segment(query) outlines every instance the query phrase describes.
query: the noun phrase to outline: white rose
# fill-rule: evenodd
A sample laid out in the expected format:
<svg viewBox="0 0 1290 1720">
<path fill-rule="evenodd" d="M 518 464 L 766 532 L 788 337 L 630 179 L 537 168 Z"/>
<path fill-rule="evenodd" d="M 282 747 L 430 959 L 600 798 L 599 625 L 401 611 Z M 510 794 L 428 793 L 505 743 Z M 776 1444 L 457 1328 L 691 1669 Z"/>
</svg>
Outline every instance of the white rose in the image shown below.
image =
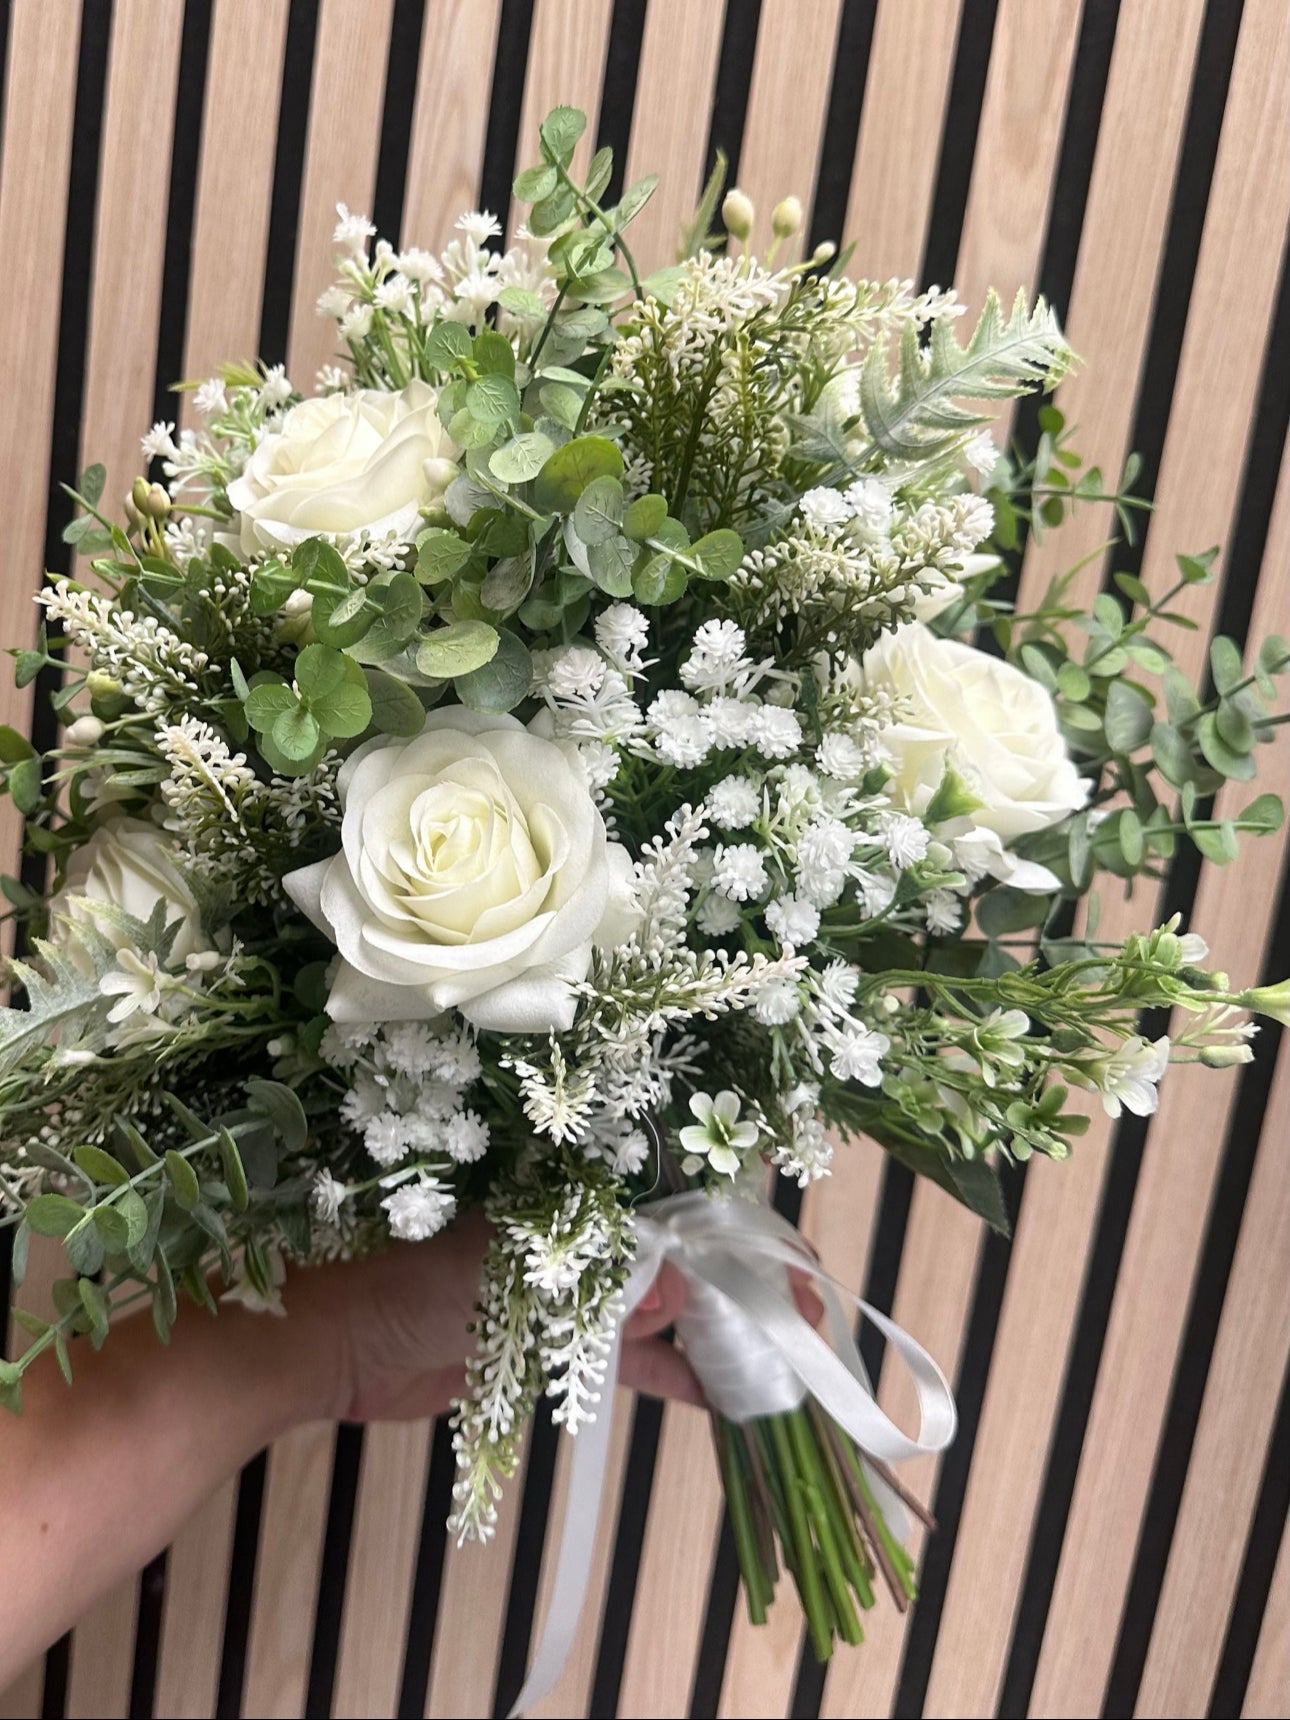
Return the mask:
<svg viewBox="0 0 1290 1720">
<path fill-rule="evenodd" d="M 170 841 L 152 825 L 123 816 L 100 825 L 85 845 L 73 853 L 67 865 L 63 887 L 51 904 L 51 913 L 93 925 L 119 950 L 130 942 L 108 917 L 94 913 L 94 902 L 108 903 L 140 921 L 148 921 L 159 901 L 165 905 L 165 924 L 179 922 L 171 952 L 171 962 L 180 963 L 213 947 L 203 932 L 198 903 L 179 865 L 179 855 Z"/>
<path fill-rule="evenodd" d="M 436 415 L 437 392 L 423 381 L 413 380 L 399 393 L 364 390 L 303 400 L 284 415 L 279 427 L 260 438 L 241 475 L 228 487 L 229 501 L 240 517 L 237 543 L 244 555 L 285 548 L 317 533 L 341 536 L 367 530 L 374 536 L 411 536 L 422 508 L 437 501 L 457 473 L 455 448 Z"/>
<path fill-rule="evenodd" d="M 479 1028 L 502 1032 L 535 1032 L 569 1028 L 577 1005 L 571 986 L 587 977 L 594 945 L 613 945 L 630 932 L 629 856 L 608 838 L 572 745 L 541 738 L 510 716 L 491 716 L 456 707 L 431 712 L 420 735 L 406 742 L 372 741 L 350 756 L 338 777 L 343 812 L 341 853 L 286 877 L 285 888 L 302 911 L 336 943 L 342 958 L 326 1007 L 333 1020 L 366 1022 L 425 1018 L 454 1007 Z"/>
<path fill-rule="evenodd" d="M 904 718 L 882 730 L 880 739 L 895 772 L 889 790 L 911 813 L 922 815 L 940 784 L 947 764 L 952 764 L 982 806 L 971 814 L 973 825 L 995 834 L 1003 845 L 1059 822 L 1086 804 L 1089 788 L 1070 759 L 1058 727 L 1054 704 L 1043 686 L 1009 664 L 959 641 L 940 638 L 916 621 L 884 637 L 866 655 L 861 666 L 865 691 L 885 692 L 900 700 Z"/>
</svg>

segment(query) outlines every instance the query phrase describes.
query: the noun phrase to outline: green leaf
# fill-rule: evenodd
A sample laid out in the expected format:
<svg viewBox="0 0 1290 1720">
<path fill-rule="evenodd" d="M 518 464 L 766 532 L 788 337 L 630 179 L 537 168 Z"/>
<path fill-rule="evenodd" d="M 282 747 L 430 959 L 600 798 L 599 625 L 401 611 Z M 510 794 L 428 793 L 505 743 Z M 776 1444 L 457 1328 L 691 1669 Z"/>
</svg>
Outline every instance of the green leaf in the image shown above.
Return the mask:
<svg viewBox="0 0 1290 1720">
<path fill-rule="evenodd" d="M 246 1090 L 253 1107 L 270 1119 L 288 1154 L 295 1154 L 303 1151 L 308 1139 L 308 1121 L 298 1094 L 286 1084 L 252 1076 L 246 1083 Z"/>
<path fill-rule="evenodd" d="M 577 499 L 573 515 L 574 528 L 579 538 L 587 545 L 599 545 L 619 536 L 619 529 L 624 513 L 624 492 L 621 482 L 615 477 L 605 474 L 592 479 Z"/>
<path fill-rule="evenodd" d="M 7 783 L 10 795 L 17 810 L 25 816 L 34 813 L 41 803 L 43 796 L 43 789 L 40 758 L 33 756 L 19 761 L 9 769 Z"/>
<path fill-rule="evenodd" d="M 507 557 L 495 564 L 486 575 L 480 590 L 480 598 L 486 608 L 505 614 L 518 607 L 528 595 L 532 578 L 532 560 L 529 554 L 521 556 Z"/>
<path fill-rule="evenodd" d="M 147 1204 L 137 1191 L 131 1188 L 125 1190 L 114 1202 L 115 1208 L 125 1225 L 125 1245 L 128 1250 L 136 1247 L 146 1235 L 149 1225 L 149 1214 Z"/>
<path fill-rule="evenodd" d="M 254 570 L 251 578 L 250 605 L 252 613 L 261 616 L 276 612 L 297 587 L 297 577 L 295 571 L 279 560 L 266 563 Z"/>
<path fill-rule="evenodd" d="M 1006 885 L 988 890 L 974 904 L 977 922 L 984 934 L 992 940 L 1014 932 L 1041 926 L 1049 916 L 1050 900 L 1046 894 L 1016 890 Z"/>
<path fill-rule="evenodd" d="M 100 1271 L 104 1263 L 105 1245 L 102 1236 L 87 1213 L 81 1223 L 68 1232 L 64 1240 L 64 1250 L 69 1263 L 76 1273 L 92 1275 Z"/>
<path fill-rule="evenodd" d="M 236 1211 L 245 1211 L 249 1203 L 249 1190 L 243 1165 L 235 1140 L 226 1127 L 220 1127 L 218 1131 L 218 1141 L 222 1170 L 231 1201 Z"/>
<path fill-rule="evenodd" d="M 539 399 L 544 410 L 550 419 L 567 431 L 573 432 L 577 427 L 585 395 L 564 384 L 549 382 L 542 385 L 539 390 Z"/>
<path fill-rule="evenodd" d="M 1251 802 L 1240 815 L 1241 824 L 1261 833 L 1272 833 L 1279 829 L 1284 819 L 1284 804 L 1276 793 L 1263 793 Z"/>
<path fill-rule="evenodd" d="M 1212 576 L 1213 565 L 1218 555 L 1218 545 L 1196 556 L 1178 554 L 1175 558 L 1177 567 L 1183 581 L 1188 584 L 1201 584 L 1207 582 Z"/>
<path fill-rule="evenodd" d="M 454 532 L 441 528 L 431 528 L 418 538 L 417 577 L 423 584 L 434 585 L 450 578 L 464 566 L 473 553 L 472 546 L 463 540 Z"/>
<path fill-rule="evenodd" d="M 1113 640 L 1119 638 L 1123 631 L 1125 624 L 1124 614 L 1118 602 L 1109 593 L 1100 593 L 1094 600 L 1093 615 L 1108 637 Z"/>
<path fill-rule="evenodd" d="M 555 445 L 549 437 L 537 431 L 529 431 L 516 436 L 491 453 L 488 464 L 493 474 L 500 482 L 508 485 L 524 483 L 534 479 L 555 451 Z"/>
<path fill-rule="evenodd" d="M 1151 730 L 1151 743 L 1153 759 L 1161 773 L 1171 785 L 1179 789 L 1196 778 L 1197 770 L 1191 746 L 1175 726 L 1157 721 Z"/>
<path fill-rule="evenodd" d="M 429 367 L 441 372 L 449 372 L 458 361 L 470 355 L 473 344 L 471 334 L 461 322 L 445 320 L 438 323 L 430 332 L 425 343 L 424 353 L 426 362 Z"/>
<path fill-rule="evenodd" d="M 425 711 L 415 693 L 405 682 L 379 668 L 369 666 L 365 671 L 373 726 L 381 733 L 409 737 L 419 734 L 424 726 Z"/>
<path fill-rule="evenodd" d="M 577 438 L 558 449 L 549 457 L 536 478 L 535 503 L 541 512 L 566 514 L 572 511 L 582 493 L 595 478 L 606 475 L 620 480 L 623 472 L 622 456 L 613 443 L 600 436 L 590 435 Z"/>
<path fill-rule="evenodd" d="M 294 679 L 299 692 L 312 703 L 315 698 L 324 697 L 341 683 L 345 675 L 345 659 L 339 651 L 321 644 L 311 644 L 300 652 L 294 663 Z"/>
<path fill-rule="evenodd" d="M 109 1333 L 109 1314 L 107 1302 L 101 1289 L 91 1278 L 82 1278 L 79 1283 L 79 1296 L 89 1322 L 92 1341 L 96 1350 Z"/>
<path fill-rule="evenodd" d="M 517 635 L 504 629 L 499 632 L 496 653 L 486 664 L 476 670 L 454 677 L 454 690 L 462 704 L 472 709 L 498 714 L 510 711 L 527 696 L 532 680 L 532 663 L 528 648 Z"/>
<path fill-rule="evenodd" d="M 723 528 L 707 534 L 690 546 L 689 556 L 698 563 L 701 577 L 713 581 L 727 581 L 737 570 L 743 558 L 744 548 L 741 538 L 732 530 Z"/>
<path fill-rule="evenodd" d="M 1239 856 L 1239 844 L 1235 827 L 1231 821 L 1224 821 L 1214 826 L 1193 828 L 1190 832 L 1191 838 L 1197 848 L 1205 858 L 1218 865 L 1227 865 Z"/>
<path fill-rule="evenodd" d="M 124 1252 L 128 1245 L 129 1230 L 125 1220 L 112 1205 L 99 1205 L 92 1210 L 91 1219 L 106 1251 L 113 1254 Z"/>
<path fill-rule="evenodd" d="M 24 1217 L 31 1232 L 37 1235 L 51 1237 L 64 1237 L 86 1217 L 86 1209 L 65 1195 L 52 1193 L 37 1195 L 26 1207 Z"/>
<path fill-rule="evenodd" d="M 639 554 L 637 546 L 623 536 L 616 535 L 605 540 L 592 543 L 588 546 L 587 555 L 588 565 L 593 579 L 600 590 L 615 598 L 626 598 L 633 593 L 633 570 Z"/>
<path fill-rule="evenodd" d="M 1225 742 L 1218 728 L 1214 712 L 1203 715 L 1197 725 L 1197 738 L 1200 750 L 1207 763 L 1225 777 L 1238 780 L 1251 780 L 1256 774 L 1255 762 L 1250 755 L 1233 751 Z"/>
<path fill-rule="evenodd" d="M 350 581 L 343 559 L 333 545 L 318 536 L 300 541 L 292 551 L 291 564 L 299 584 L 307 586 L 311 589 L 329 587 L 339 590 L 349 590 Z"/>
<path fill-rule="evenodd" d="M 376 611 L 367 603 L 364 588 L 351 586 L 345 573 L 343 579 L 337 582 L 329 576 L 320 575 L 308 582 L 308 588 L 312 595 L 311 622 L 318 639 L 326 646 L 339 649 L 358 643 L 374 623 Z"/>
<path fill-rule="evenodd" d="M 72 1156 L 76 1164 L 97 1183 L 113 1186 L 119 1186 L 129 1181 L 129 1174 L 114 1156 L 95 1145 L 83 1145 L 74 1149 Z"/>
<path fill-rule="evenodd" d="M 97 505 L 102 496 L 106 480 L 106 469 L 104 465 L 96 462 L 87 467 L 81 474 L 77 483 L 77 489 L 82 499 L 92 507 Z"/>
<path fill-rule="evenodd" d="M 273 743 L 285 759 L 300 764 L 315 753 L 322 743 L 322 732 L 315 717 L 298 704 L 281 712 L 275 720 L 269 732 Z"/>
<path fill-rule="evenodd" d="M 1244 679 L 1243 669 L 1240 650 L 1232 639 L 1219 635 L 1212 640 L 1209 652 L 1211 673 L 1215 689 L 1221 695 L 1227 694 Z"/>
<path fill-rule="evenodd" d="M 517 200 L 528 203 L 536 202 L 549 195 L 558 183 L 558 175 L 555 167 L 546 162 L 522 171 L 514 178 L 512 189 Z"/>
<path fill-rule="evenodd" d="M 351 738 L 363 732 L 371 722 L 372 710 L 363 667 L 351 658 L 341 657 L 342 678 L 326 691 L 310 696 L 309 709 L 319 727 L 329 736 L 342 739 Z"/>
<path fill-rule="evenodd" d="M 1269 675 L 1278 675 L 1290 667 L 1290 642 L 1275 633 L 1264 638 L 1259 648 L 1258 657 L 1259 666 Z"/>
<path fill-rule="evenodd" d="M 564 185 L 558 185 L 554 191 L 531 206 L 528 224 L 530 231 L 540 237 L 552 232 L 573 214 L 575 207 L 574 191 Z"/>
<path fill-rule="evenodd" d="M 660 176 L 656 173 L 648 175 L 637 181 L 625 191 L 614 212 L 616 224 L 619 230 L 625 228 L 644 207 L 656 189 L 660 181 Z"/>
<path fill-rule="evenodd" d="M 538 129 L 544 157 L 549 161 L 567 166 L 576 145 L 586 128 L 586 116 L 581 110 L 567 106 L 559 106 L 549 112 Z"/>
<path fill-rule="evenodd" d="M 1091 681 L 1089 676 L 1077 663 L 1067 660 L 1061 664 L 1057 672 L 1057 688 L 1063 698 L 1076 703 L 1081 703 L 1087 699 L 1091 691 Z"/>
<path fill-rule="evenodd" d="M 1152 733 L 1154 718 L 1150 701 L 1143 691 L 1130 682 L 1118 680 L 1111 683 L 1107 693 L 1104 726 L 1107 742 L 1117 754 L 1130 755 L 1146 744 Z"/>
<path fill-rule="evenodd" d="M 423 674 L 438 679 L 453 679 L 481 668 L 492 659 L 499 649 L 499 634 L 494 627 L 480 620 L 461 620 L 439 629 L 423 638 L 417 649 L 417 667 Z"/>
<path fill-rule="evenodd" d="M 424 609 L 424 597 L 418 580 L 410 572 L 398 571 L 375 579 L 366 587 L 368 600 L 377 611 L 375 621 L 361 640 L 347 648 L 347 654 L 360 663 L 383 662 L 397 656 L 411 639 L 421 621 Z"/>
<path fill-rule="evenodd" d="M 1078 816 L 1071 824 L 1068 835 L 1068 862 L 1073 884 L 1077 890 L 1086 891 L 1092 878 L 1094 868 L 1092 844 L 1087 816 Z"/>
<path fill-rule="evenodd" d="M 198 1203 L 201 1197 L 198 1179 L 187 1159 L 171 1148 L 164 1155 L 165 1172 L 172 1193 L 177 1203 L 186 1211 L 191 1211 Z"/>
<path fill-rule="evenodd" d="M 628 505 L 622 518 L 622 529 L 625 535 L 637 542 L 642 542 L 655 535 L 667 515 L 667 502 L 662 495 L 651 493 L 640 497 Z"/>
<path fill-rule="evenodd" d="M 1132 807 L 1123 809 L 1117 814 L 1116 833 L 1122 855 L 1129 866 L 1135 868 L 1141 864 L 1144 850 L 1144 840 L 1142 822 Z"/>
<path fill-rule="evenodd" d="M 515 373 L 515 353 L 510 341 L 502 334 L 490 328 L 484 328 L 474 338 L 472 352 L 474 366 L 481 376 L 495 375 L 513 380 Z"/>
<path fill-rule="evenodd" d="M 1232 751 L 1238 753 L 1249 753 L 1256 743 L 1255 728 L 1250 718 L 1237 699 L 1223 698 L 1214 714 L 1216 728 L 1225 745 Z"/>
<path fill-rule="evenodd" d="M 520 398 L 514 383 L 509 377 L 490 373 L 471 383 L 467 391 L 466 408 L 474 419 L 483 424 L 494 425 L 513 420 L 520 411 Z"/>
<path fill-rule="evenodd" d="M 0 762 L 12 764 L 26 758 L 34 756 L 34 750 L 29 740 L 9 725 L 0 725 Z"/>
<path fill-rule="evenodd" d="M 1173 665 L 1164 671 L 1163 682 L 1168 713 L 1170 723 L 1180 728 L 1187 724 L 1199 713 L 1201 706 L 1196 694 L 1188 678 Z"/>
</svg>

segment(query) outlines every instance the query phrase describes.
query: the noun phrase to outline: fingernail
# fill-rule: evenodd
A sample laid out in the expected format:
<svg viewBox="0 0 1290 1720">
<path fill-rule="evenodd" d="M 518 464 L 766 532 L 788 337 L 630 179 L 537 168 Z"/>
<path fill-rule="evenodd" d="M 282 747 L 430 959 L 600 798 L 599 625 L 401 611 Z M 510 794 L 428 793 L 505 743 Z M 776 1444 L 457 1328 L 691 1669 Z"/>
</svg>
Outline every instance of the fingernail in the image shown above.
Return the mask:
<svg viewBox="0 0 1290 1720">
<path fill-rule="evenodd" d="M 661 1295 L 656 1285 L 652 1286 L 645 1294 L 638 1305 L 639 1311 L 646 1312 L 651 1312 L 657 1309 L 661 1304 Z"/>
</svg>

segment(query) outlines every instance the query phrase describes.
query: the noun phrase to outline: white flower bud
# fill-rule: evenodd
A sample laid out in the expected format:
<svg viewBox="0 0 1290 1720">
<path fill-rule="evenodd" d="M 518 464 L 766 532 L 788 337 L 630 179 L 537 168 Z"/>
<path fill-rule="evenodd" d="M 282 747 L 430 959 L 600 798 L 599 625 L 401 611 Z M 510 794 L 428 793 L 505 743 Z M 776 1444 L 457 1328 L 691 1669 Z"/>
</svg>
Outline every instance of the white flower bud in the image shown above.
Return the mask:
<svg viewBox="0 0 1290 1720">
<path fill-rule="evenodd" d="M 66 746 L 79 750 L 88 751 L 97 745 L 104 733 L 104 725 L 99 719 L 91 715 L 83 715 L 74 720 L 66 729 L 64 738 Z"/>
<path fill-rule="evenodd" d="M 789 196 L 780 201 L 772 212 L 772 231 L 777 239 L 789 239 L 800 230 L 803 220 L 803 211 L 801 201 L 795 196 Z"/>
<path fill-rule="evenodd" d="M 725 196 L 721 209 L 722 221 L 728 233 L 736 239 L 747 241 L 753 227 L 755 212 L 752 200 L 738 188 L 732 188 Z"/>
</svg>

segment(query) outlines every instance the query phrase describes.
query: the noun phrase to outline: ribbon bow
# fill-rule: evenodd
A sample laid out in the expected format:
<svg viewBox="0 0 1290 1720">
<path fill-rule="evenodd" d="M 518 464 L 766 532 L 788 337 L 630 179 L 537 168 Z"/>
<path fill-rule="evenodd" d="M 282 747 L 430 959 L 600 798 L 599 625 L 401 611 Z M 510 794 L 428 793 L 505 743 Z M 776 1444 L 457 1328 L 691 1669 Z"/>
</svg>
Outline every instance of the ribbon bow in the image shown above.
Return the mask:
<svg viewBox="0 0 1290 1720">
<path fill-rule="evenodd" d="M 944 1450 L 955 1436 L 956 1415 L 951 1388 L 936 1363 L 903 1329 L 826 1273 L 793 1226 L 765 1204 L 715 1198 L 698 1191 L 671 1196 L 636 1211 L 638 1253 L 624 1291 L 624 1320 L 637 1308 L 665 1261 L 674 1264 L 686 1281 L 687 1301 L 676 1328 L 712 1408 L 736 1422 L 795 1408 L 810 1393 L 865 1454 L 887 1463 Z M 600 1414 L 576 1436 L 550 1608 L 539 1647 L 510 1716 L 521 1716 L 555 1686 L 573 1643 L 586 1592 L 608 1458 L 612 1396 L 618 1375 L 620 1343 L 616 1335 L 608 1357 Z M 879 1407 L 851 1331 L 846 1304 L 858 1309 L 879 1329 L 909 1370 L 917 1391 L 919 1425 L 917 1435 L 905 1434 Z M 791 1296 L 787 1267 L 811 1278 L 823 1299 L 831 1346 L 799 1312 Z M 903 1508 L 877 1476 L 870 1477 L 887 1516 L 898 1524 Z"/>
</svg>

